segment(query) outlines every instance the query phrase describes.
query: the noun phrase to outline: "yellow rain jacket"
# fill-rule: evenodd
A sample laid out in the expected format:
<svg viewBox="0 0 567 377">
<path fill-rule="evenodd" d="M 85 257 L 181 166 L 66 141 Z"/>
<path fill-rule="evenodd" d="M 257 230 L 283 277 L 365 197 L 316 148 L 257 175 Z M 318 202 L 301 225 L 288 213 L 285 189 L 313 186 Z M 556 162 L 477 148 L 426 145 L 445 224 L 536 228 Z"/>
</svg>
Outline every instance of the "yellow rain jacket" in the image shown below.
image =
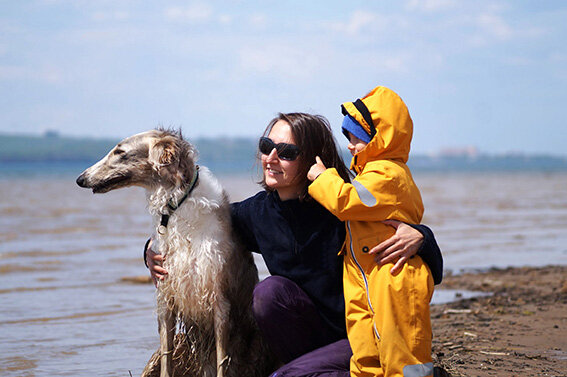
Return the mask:
<svg viewBox="0 0 567 377">
<path fill-rule="evenodd" d="M 429 304 L 433 291 L 433 280 L 428 266 L 417 255 L 410 259 L 396 276 L 389 273 L 394 264 L 378 266 L 368 251 L 395 233 L 393 228 L 380 222 L 389 218 L 413 224 L 420 223 L 423 213 L 423 205 L 419 191 L 406 164 L 409 155 L 413 124 L 406 105 L 396 93 L 385 87 L 377 87 L 359 101 L 343 103 L 343 113 L 348 114 L 358 122 L 372 138 L 365 148 L 353 157 L 351 167 L 358 175 L 351 183 L 345 183 L 334 168 L 327 169 L 308 187 L 310 195 L 346 224 L 347 236 L 343 249 L 344 257 L 344 287 L 347 331 L 353 354 L 351 361 L 351 376 L 389 376 L 424 377 L 433 375 L 433 366 L 431 356 L 431 330 Z"/>
</svg>

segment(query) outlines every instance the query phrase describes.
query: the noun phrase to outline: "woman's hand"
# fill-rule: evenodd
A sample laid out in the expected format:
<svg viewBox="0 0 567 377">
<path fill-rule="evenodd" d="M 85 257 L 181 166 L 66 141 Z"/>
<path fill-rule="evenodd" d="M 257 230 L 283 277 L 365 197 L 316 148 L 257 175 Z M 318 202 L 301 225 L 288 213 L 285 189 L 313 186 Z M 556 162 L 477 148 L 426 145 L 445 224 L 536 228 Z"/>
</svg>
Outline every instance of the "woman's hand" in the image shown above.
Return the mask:
<svg viewBox="0 0 567 377">
<path fill-rule="evenodd" d="M 310 181 L 314 181 L 319 175 L 327 169 L 323 163 L 319 156 L 316 156 L 316 163 L 312 165 L 307 175 L 307 176 Z"/>
<path fill-rule="evenodd" d="M 162 267 L 164 260 L 163 255 L 155 253 L 152 249 L 153 238 L 148 244 L 146 251 L 146 261 L 150 274 L 155 286 L 157 286 L 157 280 L 163 280 L 168 273 L 167 270 Z"/>
<path fill-rule="evenodd" d="M 418 252 L 423 242 L 424 237 L 419 231 L 404 223 L 396 220 L 387 220 L 382 222 L 396 228 L 396 233 L 391 237 L 370 250 L 368 254 L 374 254 L 376 263 L 381 266 L 390 262 L 395 264 L 390 271 L 392 275 L 400 271 L 406 261 Z"/>
</svg>

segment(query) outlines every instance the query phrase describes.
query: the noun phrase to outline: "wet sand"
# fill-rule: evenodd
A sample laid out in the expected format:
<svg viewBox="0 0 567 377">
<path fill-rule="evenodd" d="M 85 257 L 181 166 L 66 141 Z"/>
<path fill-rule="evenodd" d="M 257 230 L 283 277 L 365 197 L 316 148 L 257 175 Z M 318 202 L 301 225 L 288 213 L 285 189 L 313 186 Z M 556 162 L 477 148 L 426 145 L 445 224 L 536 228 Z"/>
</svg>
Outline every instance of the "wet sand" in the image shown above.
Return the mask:
<svg viewBox="0 0 567 377">
<path fill-rule="evenodd" d="M 454 376 L 477 376 L 481 377 L 490 376 L 567 376 L 567 267 L 549 266 L 537 268 L 522 268 L 492 269 L 481 274 L 469 273 L 456 276 L 446 276 L 440 288 L 453 289 L 464 289 L 493 293 L 489 296 L 462 300 L 432 307 L 433 343 L 434 359 Z"/>
</svg>

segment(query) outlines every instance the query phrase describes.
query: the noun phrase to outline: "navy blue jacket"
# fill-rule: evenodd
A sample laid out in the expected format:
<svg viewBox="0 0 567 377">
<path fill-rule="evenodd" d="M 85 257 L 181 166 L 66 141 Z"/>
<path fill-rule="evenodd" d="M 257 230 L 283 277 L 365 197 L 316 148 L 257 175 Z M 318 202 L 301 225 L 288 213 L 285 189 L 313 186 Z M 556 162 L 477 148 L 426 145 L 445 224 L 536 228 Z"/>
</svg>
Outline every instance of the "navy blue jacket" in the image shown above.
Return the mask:
<svg viewBox="0 0 567 377">
<path fill-rule="evenodd" d="M 345 240 L 345 228 L 344 224 L 314 200 L 310 201 L 289 200 L 281 201 L 277 193 L 263 191 L 243 201 L 232 204 L 232 217 L 233 227 L 241 237 L 248 250 L 261 254 L 271 275 L 282 276 L 292 280 L 302 288 L 313 301 L 322 317 L 332 330 L 337 340 L 346 337 L 344 310 L 344 299 L 342 285 L 342 258 L 337 255 Z M 424 235 L 424 242 L 419 254 L 430 267 L 436 284 L 442 280 L 442 257 L 434 237 L 430 229 L 422 225 L 411 225 Z"/>
</svg>

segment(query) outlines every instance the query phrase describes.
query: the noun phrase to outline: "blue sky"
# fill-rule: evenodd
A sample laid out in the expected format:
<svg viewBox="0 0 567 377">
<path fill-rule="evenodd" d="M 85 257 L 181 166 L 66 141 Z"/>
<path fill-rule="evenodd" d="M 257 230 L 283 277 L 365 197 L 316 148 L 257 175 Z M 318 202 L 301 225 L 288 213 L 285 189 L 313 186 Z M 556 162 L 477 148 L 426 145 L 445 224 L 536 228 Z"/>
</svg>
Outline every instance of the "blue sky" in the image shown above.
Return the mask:
<svg viewBox="0 0 567 377">
<path fill-rule="evenodd" d="M 22 1 L 0 0 L 0 132 L 38 134 L 50 129 L 72 136 L 123 137 L 160 125 L 180 127 L 189 138 L 203 136 L 258 136 L 276 112 L 303 111 L 325 115 L 331 122 L 341 145 L 345 144 L 340 132 L 340 103 L 361 97 L 376 85 L 385 85 L 398 92 L 407 104 L 414 121 L 413 152 L 435 152 L 447 148 L 472 146 L 489 153 L 513 152 L 566 154 L 567 128 L 564 112 L 567 101 L 567 1 L 475 1 L 437 0 L 377 1 L 226 1 L 50 0 Z"/>
</svg>

